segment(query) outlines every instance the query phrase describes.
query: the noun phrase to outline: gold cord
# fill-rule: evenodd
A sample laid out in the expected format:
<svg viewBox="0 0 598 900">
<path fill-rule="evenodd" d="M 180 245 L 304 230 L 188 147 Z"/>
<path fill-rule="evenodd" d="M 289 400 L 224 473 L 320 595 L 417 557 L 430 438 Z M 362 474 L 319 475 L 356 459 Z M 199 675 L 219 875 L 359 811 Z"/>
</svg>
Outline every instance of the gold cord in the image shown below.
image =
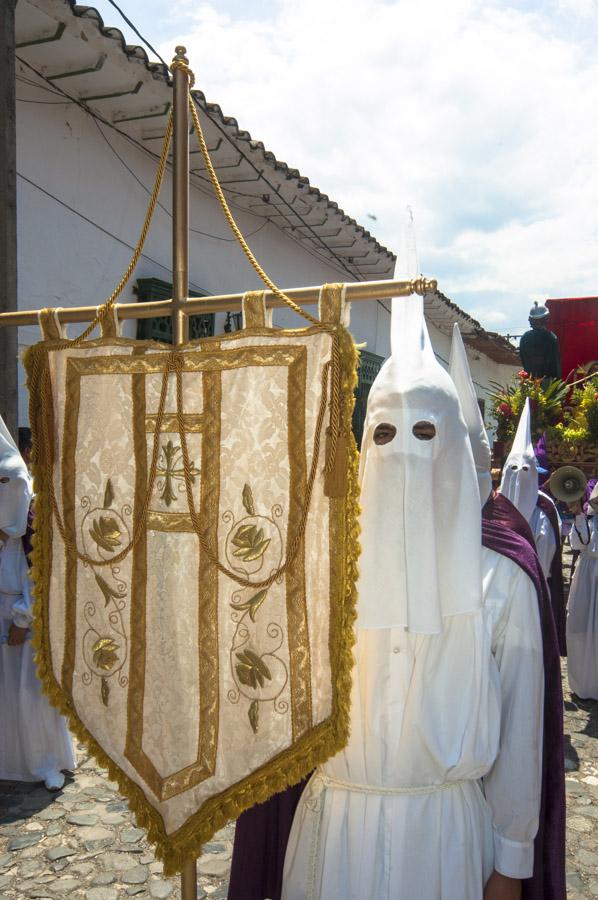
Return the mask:
<svg viewBox="0 0 598 900">
<path fill-rule="evenodd" d="M 304 310 L 274 284 L 256 258 L 244 237 L 232 214 L 214 169 L 203 133 L 196 105 L 192 96 L 190 94 L 189 103 L 192 117 L 201 152 L 213 187 L 225 217 L 234 235 L 239 243 L 251 265 L 264 283 L 275 296 L 295 312 L 319 328 L 323 327 L 321 321 Z"/>
<path fill-rule="evenodd" d="M 296 534 L 292 536 L 285 560 L 278 569 L 263 581 L 250 581 L 222 564 L 213 548 L 208 546 L 202 532 L 193 497 L 193 475 L 189 457 L 184 424 L 182 381 L 182 358 L 176 349 L 168 355 L 163 374 L 153 445 L 147 490 L 128 545 L 108 560 L 92 558 L 80 552 L 67 533 L 56 499 L 53 480 L 49 481 L 49 495 L 57 526 L 66 548 L 85 564 L 96 566 L 114 565 L 124 559 L 142 536 L 147 520 L 158 467 L 159 451 L 159 437 L 162 427 L 169 376 L 173 371 L 176 377 L 177 422 L 183 458 L 185 488 L 191 520 L 202 550 L 220 572 L 244 587 L 266 588 L 287 571 L 294 559 L 303 539 L 319 462 L 322 431 L 328 400 L 328 384 L 330 380 L 330 423 L 325 475 L 333 469 L 337 453 L 341 421 L 340 356 L 338 331 L 302 309 L 273 283 L 256 258 L 244 238 L 230 210 L 209 155 L 195 103 L 190 95 L 189 104 L 199 144 L 213 187 L 229 225 L 252 266 L 269 289 L 285 304 L 319 329 L 331 334 L 331 358 L 322 369 L 322 393 L 314 437 L 313 454 L 302 513 Z M 81 345 L 97 325 L 103 321 L 130 277 L 141 255 L 161 188 L 173 131 L 173 116 L 170 112 L 155 181 L 140 236 L 125 274 L 109 298 L 98 310 L 96 317 L 79 337 L 72 341 L 59 342 L 59 346 Z M 41 390 L 43 409 L 52 410 L 52 392 L 47 350 L 36 350 L 32 365 L 31 384 Z M 47 414 L 42 414 L 42 458 L 50 460 L 53 454 Z M 185 69 L 192 84 L 195 77 L 184 59 L 175 59 L 170 69 Z"/>
<path fill-rule="evenodd" d="M 153 189 L 151 194 L 141 232 L 127 268 L 119 283 L 105 303 L 99 307 L 96 315 L 87 328 L 75 340 L 66 342 L 71 345 L 78 345 L 87 339 L 97 325 L 103 322 L 107 314 L 118 298 L 132 274 L 141 256 L 155 209 L 162 184 L 168 156 L 173 130 L 173 115 L 171 110 L 168 120 Z"/>
<path fill-rule="evenodd" d="M 67 550 L 85 564 L 93 566 L 111 566 L 121 562 L 136 545 L 144 534 L 157 474 L 159 454 L 159 439 L 164 417 L 169 375 L 174 371 L 176 379 L 177 426 L 181 442 L 186 493 L 191 520 L 202 550 L 219 571 L 243 587 L 266 588 L 287 571 L 296 556 L 304 536 L 314 486 L 317 474 L 323 425 L 327 405 L 329 373 L 333 367 L 331 361 L 326 362 L 322 371 L 322 391 L 314 438 L 312 462 L 306 486 L 305 497 L 302 513 L 296 532 L 291 538 L 284 562 L 266 579 L 257 581 L 246 578 L 221 563 L 215 550 L 208 545 L 203 534 L 193 495 L 193 476 L 186 438 L 183 406 L 182 373 L 183 358 L 174 349 L 168 356 L 163 375 L 153 443 L 147 490 L 138 516 L 135 521 L 131 540 L 119 553 L 107 559 L 95 559 L 80 551 L 67 532 L 56 498 L 53 479 L 49 478 L 48 493 L 59 532 Z M 31 384 L 41 386 L 42 448 L 41 459 L 50 463 L 53 459 L 53 450 L 47 413 L 52 409 L 51 379 L 46 357 L 46 364 L 40 372 L 42 353 L 37 352 L 33 361 Z M 37 462 L 39 457 L 35 446 L 35 457 Z"/>
</svg>

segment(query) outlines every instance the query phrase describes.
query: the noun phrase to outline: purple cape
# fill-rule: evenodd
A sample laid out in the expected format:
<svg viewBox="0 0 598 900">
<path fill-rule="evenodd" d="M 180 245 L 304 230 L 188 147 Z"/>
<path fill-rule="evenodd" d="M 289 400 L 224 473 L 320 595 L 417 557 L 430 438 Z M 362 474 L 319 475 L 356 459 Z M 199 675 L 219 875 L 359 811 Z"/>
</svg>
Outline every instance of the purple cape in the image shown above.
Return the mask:
<svg viewBox="0 0 598 900">
<path fill-rule="evenodd" d="M 566 900 L 565 861 L 565 802 L 563 704 L 561 672 L 557 637 L 549 592 L 535 549 L 535 544 L 527 522 L 510 501 L 500 494 L 488 501 L 482 512 L 482 541 L 484 546 L 513 560 L 533 581 L 537 593 L 542 631 L 545 677 L 542 788 L 539 827 L 534 844 L 534 876 L 523 881 L 522 900 Z"/>
<path fill-rule="evenodd" d="M 540 493 L 537 504 L 548 517 L 554 532 L 556 541 L 556 548 L 553 558 L 548 582 L 552 607 L 558 640 L 560 655 L 566 657 L 567 653 L 566 642 L 566 611 L 562 567 L 562 547 L 559 520 L 557 512 L 552 502 Z"/>
<path fill-rule="evenodd" d="M 31 567 L 32 539 L 34 529 L 33 526 L 34 515 L 32 506 L 30 506 L 28 513 L 26 533 L 22 537 L 22 543 L 28 566 Z"/>
<path fill-rule="evenodd" d="M 237 821 L 228 894 L 228 900 L 280 900 L 282 888 L 283 868 L 287 844 L 296 808 L 308 778 L 273 796 L 264 803 L 255 805 L 241 814 Z"/>
<path fill-rule="evenodd" d="M 589 499 L 594 488 L 598 482 L 598 478 L 589 478 L 587 484 L 585 493 L 582 499 L 582 506 L 583 512 L 587 514 L 589 503 Z"/>
<path fill-rule="evenodd" d="M 535 550 L 534 538 L 527 522 L 510 502 L 500 494 L 484 506 L 482 540 L 485 546 L 514 560 L 532 579 L 537 591 L 544 646 L 545 686 L 542 796 L 539 828 L 534 847 L 534 877 L 523 882 L 523 900 L 565 900 L 565 805 L 562 686 L 556 632 L 547 588 Z M 228 900 L 280 900 L 284 859 L 293 818 L 307 779 L 243 813 L 237 821 L 228 896 Z"/>
</svg>

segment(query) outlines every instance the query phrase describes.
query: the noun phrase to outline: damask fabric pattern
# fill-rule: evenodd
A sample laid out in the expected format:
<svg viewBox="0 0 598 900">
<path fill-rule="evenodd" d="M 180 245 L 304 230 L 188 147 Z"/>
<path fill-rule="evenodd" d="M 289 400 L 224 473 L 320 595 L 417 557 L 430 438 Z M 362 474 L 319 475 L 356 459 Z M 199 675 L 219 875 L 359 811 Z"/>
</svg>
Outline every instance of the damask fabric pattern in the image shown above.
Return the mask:
<svg viewBox="0 0 598 900">
<path fill-rule="evenodd" d="M 177 871 L 229 819 L 300 778 L 343 746 L 347 737 L 358 530 L 356 451 L 350 428 L 357 354 L 351 337 L 341 323 L 290 331 L 255 325 L 255 316 L 247 315 L 245 331 L 189 344 L 176 353 L 165 345 L 106 337 L 76 346 L 58 338 L 35 345 L 27 356 L 37 495 L 33 574 L 36 583 L 38 666 L 47 693 L 69 718 L 72 727 L 116 778 L 170 873 Z M 185 485 L 184 443 L 191 503 Z"/>
</svg>

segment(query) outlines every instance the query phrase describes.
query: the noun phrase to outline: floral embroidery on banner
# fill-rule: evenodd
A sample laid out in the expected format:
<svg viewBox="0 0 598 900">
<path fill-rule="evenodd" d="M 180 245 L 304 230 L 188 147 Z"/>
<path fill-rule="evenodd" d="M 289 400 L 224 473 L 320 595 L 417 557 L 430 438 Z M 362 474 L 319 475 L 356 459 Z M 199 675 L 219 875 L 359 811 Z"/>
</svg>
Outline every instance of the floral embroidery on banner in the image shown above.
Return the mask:
<svg viewBox="0 0 598 900">
<path fill-rule="evenodd" d="M 236 686 L 227 693 L 230 703 L 238 703 L 242 695 L 249 703 L 247 714 L 251 728 L 256 735 L 259 728 L 260 703 L 273 703 L 274 710 L 281 714 L 288 712 L 289 704 L 280 697 L 288 682 L 288 668 L 277 654 L 284 642 L 284 631 L 278 622 L 267 620 L 263 613 L 267 606 L 269 588 L 260 589 L 244 588 L 233 593 L 231 598 L 232 618 L 236 625 L 230 652 L 231 671 Z M 283 538 L 276 519 L 281 517 L 283 510 L 278 504 L 273 507 L 270 516 L 257 514 L 252 490 L 249 484 L 245 484 L 242 493 L 242 504 L 247 515 L 237 521 L 229 510 L 222 518 L 231 525 L 226 542 L 226 554 L 229 565 L 246 577 L 257 576 L 259 581 L 279 567 L 282 559 Z M 275 583 L 280 583 L 284 576 L 280 576 Z"/>
<path fill-rule="evenodd" d="M 103 705 L 108 707 L 110 699 L 110 679 L 116 675 L 119 686 L 126 687 L 129 678 L 122 671 L 128 656 L 128 642 L 122 613 L 126 606 L 127 584 L 120 576 L 120 569 L 118 565 L 96 569 L 90 565 L 96 584 L 103 599 L 103 605 L 96 605 L 95 600 L 89 600 L 84 604 L 83 611 L 87 627 L 82 638 L 82 653 L 87 669 L 82 676 L 83 683 L 87 686 L 91 685 L 95 677 L 100 679 L 100 695 Z M 89 556 L 97 555 L 106 560 L 117 554 L 130 539 L 130 532 L 125 520 L 133 515 L 131 507 L 125 504 L 119 512 L 113 508 L 115 498 L 112 482 L 108 479 L 104 493 L 102 508 L 92 506 L 92 502 L 88 496 L 81 497 L 81 505 L 86 512 L 81 523 L 83 545 Z M 107 568 L 112 578 L 99 574 Z"/>
</svg>

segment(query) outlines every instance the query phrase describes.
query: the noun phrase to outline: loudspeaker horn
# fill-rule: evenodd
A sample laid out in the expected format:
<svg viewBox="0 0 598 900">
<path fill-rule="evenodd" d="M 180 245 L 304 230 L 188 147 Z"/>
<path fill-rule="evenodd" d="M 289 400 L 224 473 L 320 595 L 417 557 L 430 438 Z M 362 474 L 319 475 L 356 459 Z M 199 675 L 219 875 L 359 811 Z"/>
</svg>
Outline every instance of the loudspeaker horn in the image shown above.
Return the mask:
<svg viewBox="0 0 598 900">
<path fill-rule="evenodd" d="M 560 500 L 570 503 L 580 499 L 584 495 L 587 484 L 587 479 L 583 472 L 578 468 L 570 465 L 566 465 L 559 468 L 552 474 L 549 480 L 550 489 L 553 496 Z"/>
</svg>

